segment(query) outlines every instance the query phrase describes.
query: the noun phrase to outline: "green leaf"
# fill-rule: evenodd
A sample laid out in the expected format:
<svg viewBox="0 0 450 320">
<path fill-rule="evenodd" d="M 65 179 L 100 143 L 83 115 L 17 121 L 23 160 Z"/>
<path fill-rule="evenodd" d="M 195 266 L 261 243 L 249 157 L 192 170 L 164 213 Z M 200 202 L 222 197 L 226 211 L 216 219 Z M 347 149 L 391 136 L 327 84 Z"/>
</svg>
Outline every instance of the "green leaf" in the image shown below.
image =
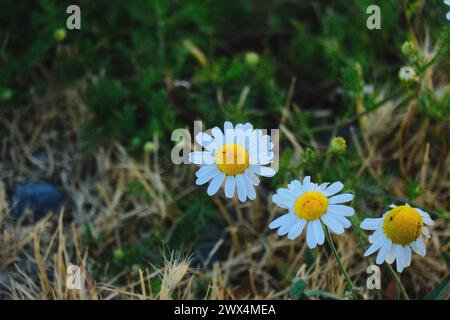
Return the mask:
<svg viewBox="0 0 450 320">
<path fill-rule="evenodd" d="M 307 287 L 307 285 L 305 281 L 301 279 L 297 279 L 292 285 L 290 289 L 290 293 L 292 298 L 295 299 L 301 299 L 305 290 Z"/>
<path fill-rule="evenodd" d="M 441 283 L 436 286 L 434 290 L 433 289 L 430 293 L 429 292 L 425 298 L 427 300 L 440 300 L 445 298 L 443 297 L 449 295 L 450 291 L 450 276 L 447 276 Z"/>
</svg>

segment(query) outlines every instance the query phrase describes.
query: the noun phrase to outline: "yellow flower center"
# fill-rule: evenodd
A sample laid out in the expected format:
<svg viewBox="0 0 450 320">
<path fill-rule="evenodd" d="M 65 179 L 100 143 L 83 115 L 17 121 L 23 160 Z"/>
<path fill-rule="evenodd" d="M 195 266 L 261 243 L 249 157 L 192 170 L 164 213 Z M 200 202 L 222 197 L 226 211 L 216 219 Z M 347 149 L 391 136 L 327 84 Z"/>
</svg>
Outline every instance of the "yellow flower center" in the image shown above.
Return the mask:
<svg viewBox="0 0 450 320">
<path fill-rule="evenodd" d="M 389 211 L 385 218 L 383 225 L 383 230 L 386 235 L 393 243 L 402 245 L 403 246 L 409 244 L 418 239 L 422 232 L 423 226 L 423 220 L 419 213 L 414 208 L 407 206 L 399 206 Z"/>
<path fill-rule="evenodd" d="M 326 213 L 328 205 L 328 200 L 326 196 L 319 192 L 311 191 L 312 192 L 307 192 L 301 195 L 296 201 L 294 205 L 294 211 L 298 217 L 311 221 L 318 219 L 324 214 Z"/>
<path fill-rule="evenodd" d="M 247 151 L 242 145 L 236 144 L 226 144 L 216 153 L 216 164 L 219 170 L 225 174 L 230 176 L 240 174 L 244 172 L 249 166 L 249 156 Z"/>
</svg>

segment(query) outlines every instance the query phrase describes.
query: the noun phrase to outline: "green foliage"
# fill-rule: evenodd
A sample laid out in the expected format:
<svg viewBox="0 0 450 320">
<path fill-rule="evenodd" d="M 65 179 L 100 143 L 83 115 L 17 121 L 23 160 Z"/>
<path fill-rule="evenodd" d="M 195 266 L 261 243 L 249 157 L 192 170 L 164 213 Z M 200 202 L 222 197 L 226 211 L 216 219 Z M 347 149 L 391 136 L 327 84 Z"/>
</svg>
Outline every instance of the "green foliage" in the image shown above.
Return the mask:
<svg viewBox="0 0 450 320">
<path fill-rule="evenodd" d="M 82 84 L 82 97 L 92 116 L 92 121 L 83 127 L 83 144 L 92 148 L 104 139 L 119 140 L 135 152 L 142 152 L 143 144 L 155 135 L 163 136 L 178 126 L 183 126 L 195 119 L 202 119 L 209 125 L 216 125 L 226 119 L 236 121 L 252 120 L 258 126 L 271 128 L 284 103 L 286 88 L 291 77 L 299 75 L 298 84 L 307 103 L 313 105 L 327 103 L 321 89 L 342 83 L 344 89 L 360 95 L 366 75 L 341 68 L 358 60 L 360 70 L 375 70 L 367 77 L 375 86 L 396 75 L 401 59 L 401 47 L 405 40 L 406 24 L 402 17 L 404 10 L 393 1 L 379 1 L 383 14 L 382 30 L 369 32 L 365 26 L 367 16 L 365 10 L 371 1 L 356 1 L 349 7 L 348 0 L 295 2 L 274 0 L 258 3 L 248 0 L 214 1 L 144 0 L 116 2 L 113 6 L 108 0 L 80 1 L 82 16 L 82 29 L 74 31 L 65 30 L 66 8 L 71 2 L 46 0 L 30 3 L 6 1 L 0 14 L 0 41 L 4 44 L 0 56 L 0 100 L 9 103 L 27 102 L 31 95 L 45 92 L 51 84 L 63 87 Z M 443 99 L 441 103 L 426 103 L 431 97 L 424 97 L 426 114 L 440 119 L 449 117 L 444 108 L 448 99 Z M 344 99 L 334 104 L 334 110 L 344 115 L 351 112 L 351 105 Z M 410 6 L 407 17 L 415 16 L 417 7 Z M 195 47 L 195 53 L 185 46 L 187 40 Z M 187 89 L 176 85 L 179 80 L 188 84 Z M 438 26 L 433 23 L 431 31 L 436 35 Z M 434 17 L 437 13 L 425 11 L 426 15 Z"/>
<path fill-rule="evenodd" d="M 450 86 L 446 86 L 443 90 L 442 96 L 438 98 L 435 92 L 431 90 L 425 90 L 421 96 L 419 102 L 419 106 L 424 113 L 433 118 L 444 121 L 450 123 Z"/>
<path fill-rule="evenodd" d="M 449 295 L 450 289 L 450 278 L 448 275 L 444 280 L 431 291 L 425 298 L 425 299 L 430 300 L 446 300 L 449 298 L 450 294 Z"/>
</svg>

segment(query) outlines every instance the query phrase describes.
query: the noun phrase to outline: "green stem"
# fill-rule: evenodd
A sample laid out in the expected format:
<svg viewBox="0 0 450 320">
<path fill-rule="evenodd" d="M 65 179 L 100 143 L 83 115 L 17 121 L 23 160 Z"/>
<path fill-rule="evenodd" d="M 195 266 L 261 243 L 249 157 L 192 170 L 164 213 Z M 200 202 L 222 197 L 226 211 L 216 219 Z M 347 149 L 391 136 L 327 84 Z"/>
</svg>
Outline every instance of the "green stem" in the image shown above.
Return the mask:
<svg viewBox="0 0 450 320">
<path fill-rule="evenodd" d="M 345 269 L 341 260 L 339 256 L 332 240 L 331 237 L 329 230 L 327 227 L 325 227 L 326 231 L 327 240 L 330 246 L 332 252 L 337 262 L 339 268 L 344 277 L 347 284 L 350 290 L 354 290 L 354 286 L 348 274 Z"/>
<path fill-rule="evenodd" d="M 409 300 L 409 297 L 400 279 L 400 278 L 396 272 L 389 263 L 388 265 L 387 263 L 388 268 L 390 271 L 399 289 L 405 300 Z"/>
</svg>

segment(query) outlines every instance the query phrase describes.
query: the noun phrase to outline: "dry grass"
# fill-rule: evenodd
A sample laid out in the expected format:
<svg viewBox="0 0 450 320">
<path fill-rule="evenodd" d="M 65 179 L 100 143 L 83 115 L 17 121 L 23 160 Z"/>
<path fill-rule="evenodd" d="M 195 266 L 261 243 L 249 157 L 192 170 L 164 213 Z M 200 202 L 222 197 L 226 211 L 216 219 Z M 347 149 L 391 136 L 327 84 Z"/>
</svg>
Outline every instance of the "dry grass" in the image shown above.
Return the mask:
<svg viewBox="0 0 450 320">
<path fill-rule="evenodd" d="M 217 235 L 203 263 L 193 254 L 187 256 L 166 249 L 162 266 L 146 260 L 141 266 L 113 274 L 111 258 L 102 254 L 147 238 L 159 226 L 171 226 L 183 213 L 176 203 L 198 189 L 193 183 L 194 169 L 190 166 L 172 166 L 158 149 L 152 154 L 139 159 L 131 159 L 120 145 L 103 146 L 91 154 L 79 151 L 79 127 L 88 117 L 74 89 L 57 94 L 49 94 L 34 101 L 31 105 L 9 110 L 0 120 L 2 140 L 0 148 L 1 161 L 0 192 L 0 297 L 7 299 L 170 299 L 175 297 L 185 299 L 288 299 L 293 276 L 304 279 L 309 287 L 340 295 L 344 294 L 345 285 L 327 245 L 309 253 L 303 240 L 290 241 L 268 231 L 267 224 L 281 212 L 270 202 L 272 191 L 261 187 L 256 201 L 243 204 L 216 196 L 212 200 L 226 231 Z M 425 192 L 417 203 L 428 208 L 450 208 L 449 146 L 435 145 L 429 137 L 429 132 L 449 135 L 448 127 L 418 118 L 415 105 L 411 105 L 407 112 L 399 110 L 395 102 L 388 102 L 364 121 L 363 136 L 354 135 L 353 143 L 359 151 L 362 160 L 357 175 L 368 173 L 376 179 L 382 174 L 384 166 L 392 161 L 401 161 L 401 174 L 385 187 L 386 192 L 400 198 L 405 198 L 404 180 L 412 172 L 417 172 Z M 446 220 L 438 219 L 432 230 L 432 238 L 427 245 L 428 255 L 422 259 L 415 256 L 411 267 L 402 274 L 402 280 L 411 297 L 421 298 L 449 273 L 440 252 L 449 252 L 450 229 Z M 11 213 L 10 192 L 20 183 L 33 180 L 50 181 L 64 188 L 67 198 L 65 209 L 45 217 L 16 219 Z M 363 248 L 355 236 L 350 233 L 333 239 L 355 285 L 361 287 L 367 299 L 375 294 L 365 289 L 367 261 L 362 258 Z M 65 284 L 68 264 L 76 264 L 84 269 L 86 279 L 81 290 L 68 290 Z M 150 203 L 127 192 L 127 183 L 138 180 L 154 201 Z M 395 298 L 395 284 L 386 270 L 383 274 L 384 298 Z M 283 138 L 300 154 L 302 146 L 283 124 Z M 94 244 L 86 239 L 101 237 L 102 241 Z M 198 281 L 208 284 L 204 290 L 199 290 Z M 224 258 L 216 258 L 219 250 Z M 373 211 L 369 206 L 360 210 Z M 288 118 L 288 103 L 285 112 Z"/>
</svg>

